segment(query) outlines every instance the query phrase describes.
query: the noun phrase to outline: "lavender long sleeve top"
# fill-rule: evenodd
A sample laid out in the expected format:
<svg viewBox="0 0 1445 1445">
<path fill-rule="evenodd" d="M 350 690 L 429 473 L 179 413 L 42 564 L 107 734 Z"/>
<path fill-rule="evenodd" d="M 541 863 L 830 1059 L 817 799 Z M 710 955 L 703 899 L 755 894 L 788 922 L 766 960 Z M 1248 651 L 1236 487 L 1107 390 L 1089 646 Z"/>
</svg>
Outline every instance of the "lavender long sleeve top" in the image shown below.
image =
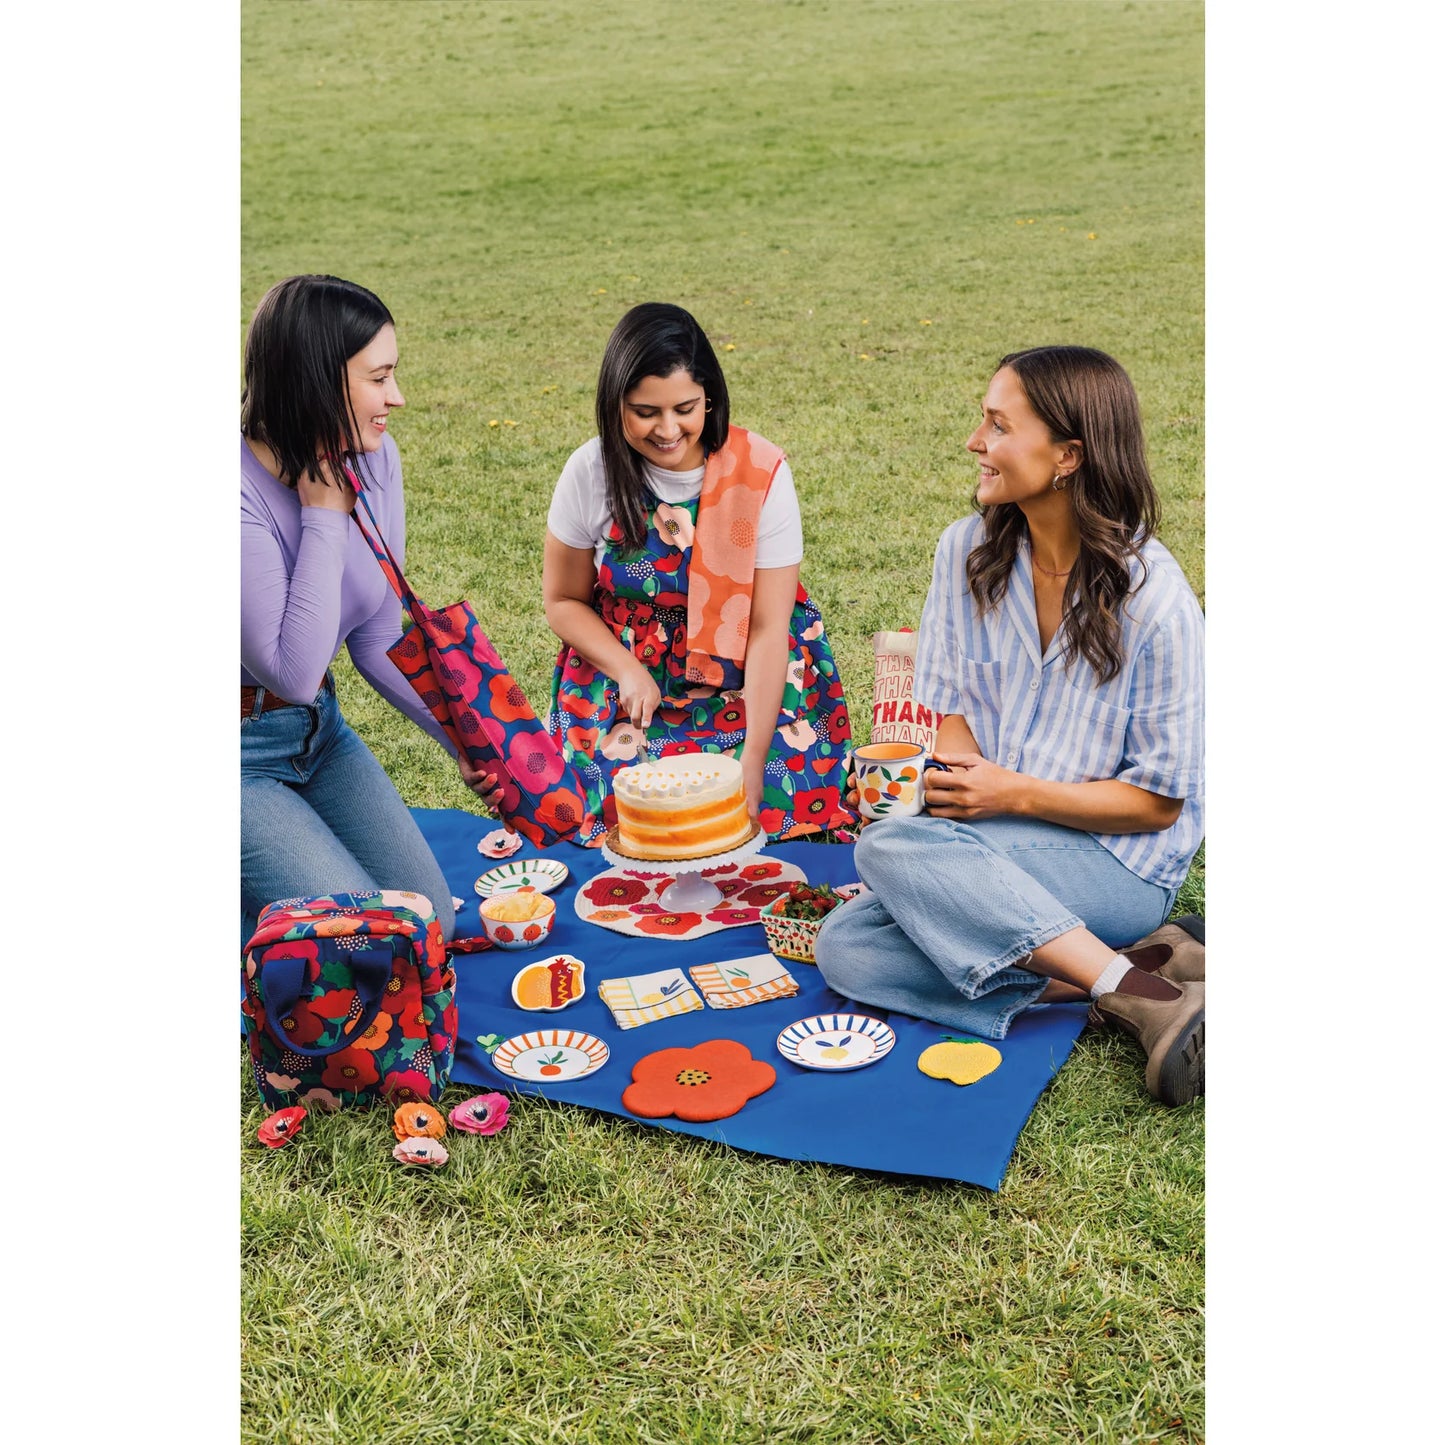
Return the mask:
<svg viewBox="0 0 1445 1445">
<path fill-rule="evenodd" d="M 310 704 L 343 641 L 359 673 L 381 695 L 453 753 L 447 737 L 386 653 L 402 633 L 401 607 L 361 532 L 348 514 L 319 507 L 302 507 L 298 493 L 270 476 L 241 437 L 241 682 L 261 686 L 297 704 Z M 393 438 L 385 436 L 381 451 L 368 457 L 370 479 L 361 475 L 383 536 L 400 564 L 404 562 L 405 522 L 400 459 Z"/>
</svg>

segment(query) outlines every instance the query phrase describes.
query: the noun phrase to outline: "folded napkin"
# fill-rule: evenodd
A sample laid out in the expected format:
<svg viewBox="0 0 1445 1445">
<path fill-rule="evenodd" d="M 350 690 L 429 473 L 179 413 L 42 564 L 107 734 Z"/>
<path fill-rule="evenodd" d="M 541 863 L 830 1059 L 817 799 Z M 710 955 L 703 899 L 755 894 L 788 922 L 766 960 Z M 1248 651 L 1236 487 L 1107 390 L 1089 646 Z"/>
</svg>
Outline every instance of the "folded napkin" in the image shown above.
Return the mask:
<svg viewBox="0 0 1445 1445">
<path fill-rule="evenodd" d="M 597 994 L 607 1006 L 619 1028 L 628 1029 L 665 1018 L 705 1008 L 703 1000 L 680 969 L 675 968 L 642 975 L 602 980 L 597 987 Z"/>
<path fill-rule="evenodd" d="M 709 1006 L 722 1009 L 742 1007 L 772 999 L 792 997 L 799 992 L 799 985 L 779 959 L 769 952 L 740 959 L 694 966 L 688 970 Z"/>
</svg>

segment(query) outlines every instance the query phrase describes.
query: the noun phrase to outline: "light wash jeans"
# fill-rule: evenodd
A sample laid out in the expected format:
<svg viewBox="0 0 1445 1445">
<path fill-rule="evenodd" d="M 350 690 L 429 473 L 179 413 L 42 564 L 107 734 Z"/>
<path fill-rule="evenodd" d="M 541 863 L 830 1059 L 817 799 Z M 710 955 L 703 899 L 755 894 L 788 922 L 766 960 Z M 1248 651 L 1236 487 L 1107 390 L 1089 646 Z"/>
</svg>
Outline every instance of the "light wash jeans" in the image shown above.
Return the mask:
<svg viewBox="0 0 1445 1445">
<path fill-rule="evenodd" d="M 250 937 L 262 906 L 281 898 L 391 889 L 418 891 L 432 903 L 446 941 L 454 935 L 455 917 L 449 886 L 414 820 L 383 767 L 341 715 L 334 693 L 327 685 L 312 703 L 259 712 L 264 694 L 259 689 L 254 709 L 241 723 L 241 872 L 242 946 Z"/>
<path fill-rule="evenodd" d="M 816 944 L 817 967 L 830 987 L 854 1001 L 934 1021 L 986 1038 L 1003 1038 L 1017 1013 L 1036 1002 L 1048 979 L 1015 965 L 1034 950 L 1081 923 L 1112 948 L 1128 947 L 1158 927 L 1167 918 L 1175 893 L 1136 877 L 1088 833 L 1044 822 L 1010 817 L 968 823 L 924 815 L 887 819 L 865 827 L 855 848 L 858 875 L 871 891 L 834 910 L 825 921 Z"/>
</svg>

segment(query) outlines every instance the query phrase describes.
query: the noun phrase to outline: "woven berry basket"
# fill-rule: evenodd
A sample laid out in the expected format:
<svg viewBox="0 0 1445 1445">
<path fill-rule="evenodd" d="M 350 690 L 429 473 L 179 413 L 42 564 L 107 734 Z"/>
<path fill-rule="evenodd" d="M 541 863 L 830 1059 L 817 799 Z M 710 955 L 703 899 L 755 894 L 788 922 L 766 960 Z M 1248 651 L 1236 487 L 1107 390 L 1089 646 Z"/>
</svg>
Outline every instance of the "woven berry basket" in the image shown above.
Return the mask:
<svg viewBox="0 0 1445 1445">
<path fill-rule="evenodd" d="M 760 915 L 769 948 L 775 956 L 788 961 L 814 964 L 816 940 L 826 918 L 804 919 L 783 916 L 776 911 L 788 900 L 780 897 L 760 911 Z M 833 891 L 846 899 L 852 898 L 862 889 L 860 884 L 841 886 Z"/>
</svg>

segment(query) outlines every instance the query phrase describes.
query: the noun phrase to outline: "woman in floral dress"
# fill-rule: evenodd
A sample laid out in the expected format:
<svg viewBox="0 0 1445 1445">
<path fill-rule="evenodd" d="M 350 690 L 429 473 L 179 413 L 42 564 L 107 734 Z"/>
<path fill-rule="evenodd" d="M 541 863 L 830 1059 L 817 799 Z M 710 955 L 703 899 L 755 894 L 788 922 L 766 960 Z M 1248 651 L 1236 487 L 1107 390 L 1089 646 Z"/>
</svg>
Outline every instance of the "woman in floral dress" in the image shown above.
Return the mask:
<svg viewBox="0 0 1445 1445">
<path fill-rule="evenodd" d="M 616 820 L 610 779 L 617 767 L 681 752 L 729 752 L 741 760 L 750 812 L 773 841 L 845 828 L 857 820 L 845 797 L 851 733 L 843 689 L 818 609 L 797 579 L 803 551 L 801 519 L 791 473 L 779 448 L 729 422 L 728 392 L 713 349 L 693 317 L 677 306 L 648 302 L 623 315 L 606 346 L 597 390 L 597 436 L 573 453 L 559 478 L 549 512 L 544 561 L 544 593 L 548 621 L 563 643 L 555 670 L 549 727 L 586 792 L 589 817 L 572 841 L 595 847 Z"/>
</svg>

